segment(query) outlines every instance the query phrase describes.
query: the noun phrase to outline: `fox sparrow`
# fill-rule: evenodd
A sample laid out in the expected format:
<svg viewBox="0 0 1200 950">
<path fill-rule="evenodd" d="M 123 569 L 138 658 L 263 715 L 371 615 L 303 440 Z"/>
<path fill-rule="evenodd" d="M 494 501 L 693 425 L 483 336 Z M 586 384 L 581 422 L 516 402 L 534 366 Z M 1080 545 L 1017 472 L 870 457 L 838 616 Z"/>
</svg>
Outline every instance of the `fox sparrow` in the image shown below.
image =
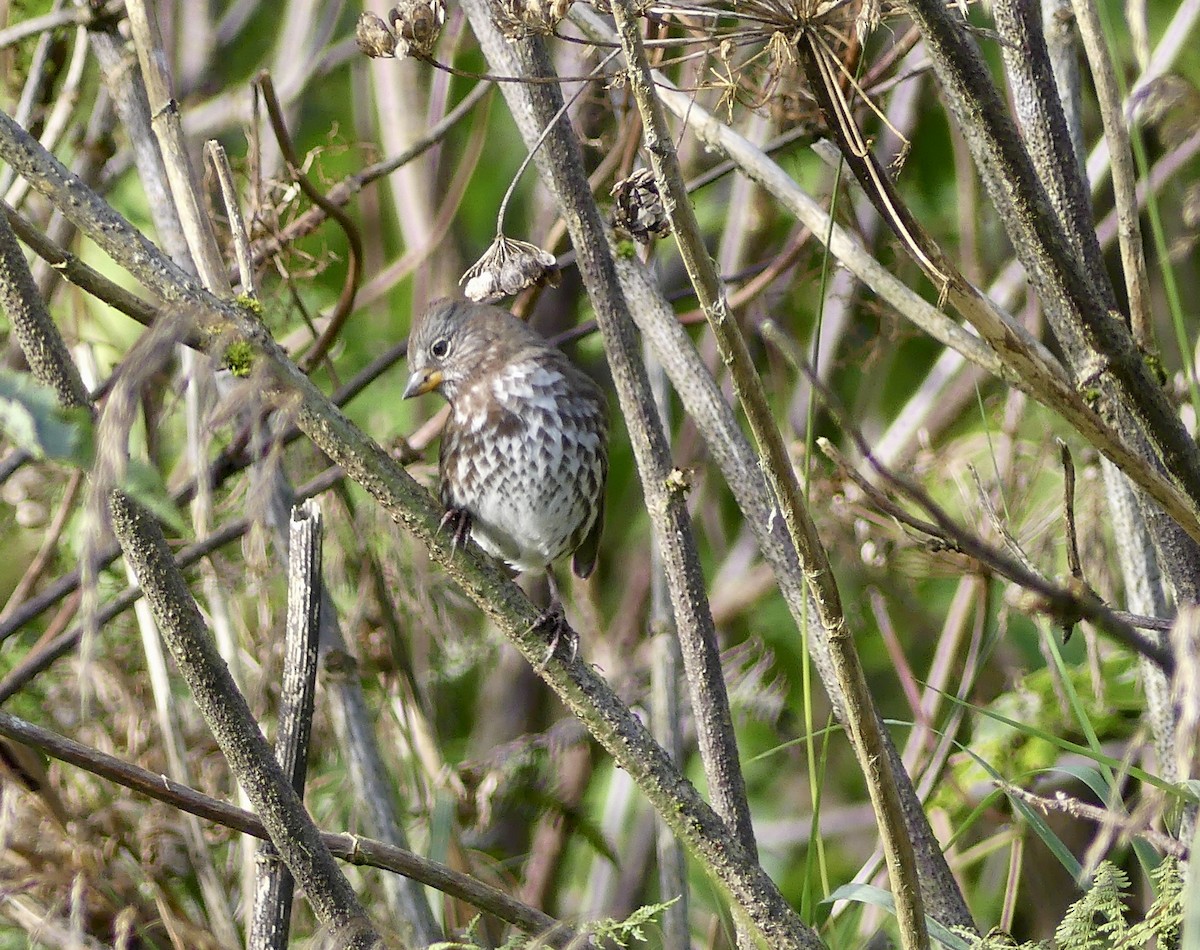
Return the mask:
<svg viewBox="0 0 1200 950">
<path fill-rule="evenodd" d="M 519 571 L 546 571 L 554 603 L 543 619 L 551 623 L 561 612 L 552 570 L 552 563 L 572 553 L 574 574 L 585 579 L 594 569 L 602 524 L 607 462 L 607 405 L 601 390 L 561 352 L 510 313 L 497 307 L 453 298 L 433 302 L 411 334 L 408 349 L 410 374 L 404 398 L 436 390 L 448 400 L 452 411 L 442 436 L 440 462 L 441 498 L 448 511 L 443 523 L 453 525 L 457 542 L 469 534 L 485 552 L 500 558 Z M 551 652 L 559 640 L 556 623 Z"/>
</svg>

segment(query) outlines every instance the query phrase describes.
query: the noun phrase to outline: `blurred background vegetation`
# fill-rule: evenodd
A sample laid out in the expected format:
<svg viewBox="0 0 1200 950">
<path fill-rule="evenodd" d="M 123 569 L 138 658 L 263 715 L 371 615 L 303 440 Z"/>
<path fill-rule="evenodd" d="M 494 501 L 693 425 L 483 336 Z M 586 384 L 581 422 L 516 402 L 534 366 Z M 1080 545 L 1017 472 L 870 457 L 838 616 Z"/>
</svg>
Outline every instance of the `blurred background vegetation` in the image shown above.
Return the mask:
<svg viewBox="0 0 1200 950">
<path fill-rule="evenodd" d="M 869 683 L 981 932 L 997 926 L 1019 940 L 1050 940 L 1103 859 L 1126 872 L 1125 924 L 1135 926 L 1162 892 L 1150 876 L 1164 852 L 1126 831 L 1177 828 L 1180 796 L 1161 786 L 1136 655 L 1081 623 L 1066 643 L 1061 626 L 991 566 L 933 543 L 880 509 L 814 446 L 822 436 L 857 458 L 844 418 L 973 534 L 1023 554 L 1047 578 L 1067 578 L 1059 438 L 1074 452 L 1078 541 L 1085 579 L 1107 605 L 1126 605 L 1097 454 L 1058 414 L 988 374 L 942 359 L 944 350 L 851 276 L 781 205 L 675 125 L 693 204 L 805 486 Z M 569 922 L 623 917 L 657 900 L 653 810 L 479 611 L 359 487 L 344 482 L 325 492 L 324 576 L 360 673 L 412 849 L 484 879 Z M 460 9 L 451 5 L 432 57 L 460 75 L 417 60 L 366 59 L 353 41 L 360 7 L 326 0 L 157 3 L 179 105 L 223 246 L 226 213 L 201 144 L 214 137 L 228 150 L 252 239 L 286 234 L 257 271 L 264 321 L 276 339 L 301 354 L 338 299 L 347 270 L 348 238 L 332 220 L 297 238 L 285 232 L 312 204 L 288 174 L 252 85 L 259 70 L 271 70 L 306 174 L 323 191 L 424 137 L 489 71 Z M 888 887 L 863 777 L 806 656 L 805 643 L 696 427 L 672 398 L 667 407 L 674 462 L 691 480 L 688 498 L 721 647 L 762 865 L 831 948 L 856 948 L 893 929 L 892 916 L 868 899 L 828 900 L 851 879 Z M 6 768 L 0 817 L 0 946 L 224 946 L 214 913 L 240 920 L 253 853 L 228 829 L 202 824 L 202 848 L 229 906 L 212 908 L 182 815 L 70 766 L 38 758 L 46 773 L 36 792 L 21 768 Z M 268 737 L 277 707 L 286 586 L 278 540 L 264 524 L 263 484 L 278 465 L 298 486 L 326 468 L 327 460 L 303 437 L 218 480 L 208 502 L 178 503 L 197 468 L 260 437 L 245 393 L 195 369 L 192 387 L 207 386 L 203 440 L 187 430 L 183 363 L 169 362 L 143 390 L 130 453 L 148 464 L 144 495 L 176 510 L 168 534 L 179 547 L 238 517 L 250 527 L 189 572 L 199 601 Z M 493 239 L 500 201 L 527 152 L 501 97 L 492 89 L 422 156 L 362 188 L 347 205 L 362 238 L 363 276 L 353 314 L 312 378 L 329 393 L 406 337 L 416 312 L 446 293 Z M 1192 3 L 1104 3 L 1111 51 L 1125 89 L 1141 84 L 1129 114 L 1150 166 L 1175 165 L 1153 188 L 1162 242 L 1147 240 L 1159 360 L 1188 430 L 1196 332 L 1200 48 Z M 918 219 L 977 286 L 985 288 L 1036 335 L 1046 338 L 1036 296 L 1011 268 L 1012 250 L 906 18 L 888 9 L 881 29 L 839 51 L 894 129 L 858 101 L 855 113 L 885 165 L 907 139 L 897 187 Z M 100 627 L 85 656 L 71 650 L 5 699 L 4 710 L 222 798 L 237 798 L 226 764 L 177 677 L 156 696 L 139 629 L 150 618 L 128 609 Z M 71 4 L 0 1 L 0 106 L 40 137 L 53 120 L 51 149 L 153 239 L 154 215 L 88 43 L 91 30 L 125 38 L 120 2 L 16 40 L 9 32 Z M 784 139 L 771 157 L 907 285 L 935 304 L 939 293 L 887 232 L 846 171 L 817 148 L 824 127 L 795 63 L 747 64 L 712 41 L 653 52 L 674 82 L 758 144 Z M 567 595 L 583 654 L 634 708 L 647 709 L 653 566 L 640 482 L 614 397 L 609 513 L 597 574 Z M 104 530 L 89 513 L 79 467 L 36 457 L 18 468 L 2 461 L 0 620 L 73 569 Z M 611 391 L 603 349 L 553 201 L 531 169 L 519 180 L 504 231 L 559 255 L 562 281 L 508 301 Z M 90 388 L 102 387 L 144 330 L 127 317 L 37 265 L 34 272 Z M 640 166 L 635 110 L 622 81 L 586 83 L 570 110 L 601 206 L 616 180 Z M 344 410 L 432 488 L 434 397 L 404 403 L 402 353 Z M 306 802 L 320 828 L 358 831 L 364 819 L 320 691 Z M 730 387 L 672 239 L 626 249 L 645 258 L 719 383 Z M 110 279 L 137 291 L 137 284 L 0 164 L 5 200 Z M 0 648 L 2 677 L 82 619 L 90 594 L 67 593 L 13 631 Z M 691 868 L 687 920 L 694 947 L 732 947 L 735 935 L 726 900 L 701 869 Z M 1115 831 L 1086 816 L 1019 806 L 997 780 L 1052 798 L 1060 792 L 1118 816 Z M 599 59 L 569 18 L 549 43 L 561 76 L 587 76 Z M 806 355 L 837 405 L 831 413 L 803 373 L 758 332 L 769 319 Z M 353 885 L 386 931 L 385 871 L 346 866 Z M 701 17 L 650 4 L 647 30 L 663 38 L 695 34 Z M 998 78 L 1003 70 L 988 8 L 973 4 L 967 14 Z M 429 891 L 447 933 L 463 934 L 476 912 Z M 95 578 L 95 602 L 107 603 L 130 582 L 120 560 Z M 1085 68 L 1082 138 L 1091 148 L 1104 137 Z M 1147 85 L 1148 54 L 1167 39 L 1179 50 Z M 469 939 L 498 946 L 509 934 L 486 918 Z M 316 930 L 309 908 L 297 901 L 293 931 L 299 942 Z M 687 775 L 705 789 L 686 712 Z M 1097 222 L 1114 201 L 1106 178 L 1094 190 Z M 1162 270 L 1171 270 L 1183 305 L 1173 313 Z M 185 750 L 186 777 L 174 774 L 168 742 Z M 1120 260 L 1110 233 L 1106 258 L 1119 286 Z M 26 367 L 9 335 L 5 369 Z M 423 452 L 410 462 L 402 441 L 416 433 Z"/>
</svg>

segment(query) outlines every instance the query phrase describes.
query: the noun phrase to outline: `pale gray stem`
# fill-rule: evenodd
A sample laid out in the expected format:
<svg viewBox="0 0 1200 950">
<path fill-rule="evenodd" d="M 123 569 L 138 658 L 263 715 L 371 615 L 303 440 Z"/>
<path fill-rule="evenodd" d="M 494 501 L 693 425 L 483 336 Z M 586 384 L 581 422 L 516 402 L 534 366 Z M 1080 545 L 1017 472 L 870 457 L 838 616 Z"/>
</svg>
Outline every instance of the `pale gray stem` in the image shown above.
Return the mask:
<svg viewBox="0 0 1200 950">
<path fill-rule="evenodd" d="M 318 650 L 322 547 L 322 516 L 318 504 L 312 500 L 292 509 L 288 561 L 288 595 L 285 634 L 285 648 L 277 732 L 274 745 L 276 758 L 298 796 L 303 799 L 315 701 Z M 272 843 L 264 842 L 257 852 L 254 901 L 248 938 L 250 950 L 281 950 L 287 946 L 295 882 Z"/>
<path fill-rule="evenodd" d="M 653 734 L 673 761 L 682 768 L 685 753 L 682 731 L 682 706 L 680 692 L 682 658 L 674 624 L 666 576 L 657 545 L 651 544 L 651 609 L 650 620 L 651 652 L 651 718 Z M 664 946 L 681 948 L 689 945 L 687 872 L 685 855 L 682 844 L 666 824 L 656 820 L 656 845 L 660 899 L 676 901 L 661 916 Z M 666 372 L 645 346 L 645 358 L 656 405 L 666 430 L 670 432 L 669 397 Z"/>
<path fill-rule="evenodd" d="M 1074 57 L 1064 51 L 1053 61 L 1028 0 L 1003 0 L 995 6 L 999 31 L 1020 45 L 1020 53 L 1004 48 L 1023 134 L 1033 160 L 1075 251 L 1087 264 L 1089 275 L 1112 309 L 1116 304 L 1093 226 L 1091 205 L 1082 162 L 1082 152 L 1075 141 L 1069 116 L 1079 116 L 1078 98 L 1064 100 L 1051 96 L 1051 89 L 1073 91 L 1066 78 L 1052 86 L 1047 79 L 1060 76 Z M 1167 571 L 1181 597 L 1191 603 L 1198 592 L 1195 575 L 1200 568 L 1200 548 L 1148 498 L 1137 504 L 1137 491 L 1117 466 L 1107 459 L 1101 459 L 1110 512 L 1113 516 L 1118 557 L 1126 584 L 1127 608 L 1135 613 L 1165 618 L 1168 609 L 1160 577 L 1160 562 L 1155 549 L 1169 555 Z M 1148 713 L 1161 768 L 1170 769 L 1173 763 L 1174 721 L 1169 695 L 1169 678 L 1156 664 L 1144 658 L 1140 661 L 1147 697 Z M 1056 320 L 1051 308 L 1047 314 L 1061 331 L 1067 357 L 1077 369 L 1090 358 L 1085 340 L 1070 337 L 1072 323 Z M 1124 421 L 1124 437 L 1151 461 L 1154 452 L 1135 424 Z M 1164 633 L 1149 634 L 1164 648 L 1168 645 Z M 1129 173 L 1120 161 L 1114 169 L 1117 179 Z M 1123 116 L 1108 117 L 1105 124 L 1119 120 L 1124 125 Z M 1073 155 L 1075 162 L 1062 162 L 1062 154 Z M 1055 34 L 1060 46 L 1070 39 L 1065 37 Z M 1136 216 L 1136 199 L 1129 195 L 1135 206 L 1127 211 Z M 1128 159 L 1128 135 L 1122 141 Z"/>
<path fill-rule="evenodd" d="M 730 369 L 736 396 L 750 425 L 775 504 L 808 577 L 814 605 L 830 643 L 830 655 L 846 706 L 845 722 L 868 789 L 884 845 L 901 939 L 905 948 L 926 948 L 929 942 L 915 854 L 906 830 L 898 781 L 887 753 L 888 743 L 842 609 L 840 595 L 829 560 L 802 495 L 797 478 L 745 342 L 729 308 L 720 277 L 707 250 L 689 199 L 667 124 L 665 110 L 657 96 L 644 49 L 640 24 L 630 0 L 613 0 L 613 12 L 626 56 L 629 86 L 639 108 L 656 181 L 690 280 L 725 363 Z M 739 930 L 739 945 L 747 942 L 745 934 Z"/>
<path fill-rule="evenodd" d="M 1073 6 L 1091 70 L 1111 159 L 1115 209 L 1117 213 L 1119 246 L 1122 259 L 1132 336 L 1144 350 L 1153 350 L 1153 331 L 1150 290 L 1136 196 L 1137 173 L 1134 164 L 1129 130 L 1113 64 L 1096 5 L 1086 0 L 1073 0 Z"/>
<path fill-rule="evenodd" d="M 1111 412 L 1127 414 L 1186 493 L 1194 511 L 1200 501 L 1200 450 L 1174 411 L 1165 392 L 1158 385 L 1127 328 L 1112 308 L 1112 290 L 1089 256 L 1081 260 L 1043 186 L 1041 178 L 965 24 L 952 11 L 935 0 L 906 0 L 905 8 L 923 34 L 947 101 L 958 123 L 1016 251 L 1029 274 L 1054 331 L 1073 360 L 1074 379 Z M 1040 47 L 1028 50 L 1033 69 L 1047 58 L 1038 20 L 1014 6 L 1012 23 L 1020 30 L 1020 37 Z M 1050 128 L 1056 139 L 1069 144 L 1056 96 L 1047 114 L 1062 124 L 1062 133 Z M 1195 517 L 1178 519 L 1195 534 Z M 1083 343 L 1082 353 L 1075 349 L 1076 341 Z"/>
<path fill-rule="evenodd" d="M 333 598 L 322 581 L 320 588 L 320 649 L 322 660 L 322 683 L 329 693 L 329 709 L 339 744 L 345 749 L 353 787 L 365 813 L 363 820 L 371 834 L 387 843 L 408 850 L 409 844 L 396 810 L 397 782 L 386 768 L 375 731 L 374 720 L 358 672 L 357 662 L 348 650 Z M 421 885 L 408 877 L 387 876 L 382 884 L 393 925 L 414 942 L 427 946 L 444 938 Z M 282 472 L 275 471 L 273 484 L 269 486 L 268 519 L 279 552 L 289 552 L 290 513 L 296 493 Z"/>
</svg>

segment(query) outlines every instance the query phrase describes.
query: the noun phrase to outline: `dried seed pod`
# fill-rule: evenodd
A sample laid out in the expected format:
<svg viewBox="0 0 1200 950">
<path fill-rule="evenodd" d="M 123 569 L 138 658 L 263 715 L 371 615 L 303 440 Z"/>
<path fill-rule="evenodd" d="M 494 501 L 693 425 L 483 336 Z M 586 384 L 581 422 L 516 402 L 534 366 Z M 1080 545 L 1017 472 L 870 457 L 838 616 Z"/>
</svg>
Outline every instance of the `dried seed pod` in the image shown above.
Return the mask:
<svg viewBox="0 0 1200 950">
<path fill-rule="evenodd" d="M 516 39 L 531 35 L 552 35 L 559 22 L 565 17 L 573 0 L 495 0 L 496 22 L 502 33 L 507 37 Z"/>
<path fill-rule="evenodd" d="M 610 193 L 614 200 L 613 224 L 615 228 L 628 234 L 639 243 L 646 244 L 669 233 L 671 226 L 652 171 L 644 168 L 635 171 L 615 184 Z"/>
<path fill-rule="evenodd" d="M 1200 184 L 1193 182 L 1184 189 L 1180 207 L 1182 220 L 1185 226 L 1194 230 L 1200 227 Z"/>
<path fill-rule="evenodd" d="M 463 276 L 460 281 L 468 298 L 478 302 L 488 301 L 514 295 L 527 287 L 544 284 L 556 285 L 558 281 L 558 270 L 555 256 L 533 244 L 498 235 L 485 253 Z"/>
<path fill-rule="evenodd" d="M 430 56 L 445 21 L 446 9 L 444 0 L 401 0 L 389 13 L 389 19 L 397 37 L 399 56 L 415 55 Z"/>
<path fill-rule="evenodd" d="M 360 15 L 356 27 L 355 38 L 360 51 L 371 58 L 394 58 L 398 40 L 383 19 L 373 13 L 365 12 Z"/>
</svg>

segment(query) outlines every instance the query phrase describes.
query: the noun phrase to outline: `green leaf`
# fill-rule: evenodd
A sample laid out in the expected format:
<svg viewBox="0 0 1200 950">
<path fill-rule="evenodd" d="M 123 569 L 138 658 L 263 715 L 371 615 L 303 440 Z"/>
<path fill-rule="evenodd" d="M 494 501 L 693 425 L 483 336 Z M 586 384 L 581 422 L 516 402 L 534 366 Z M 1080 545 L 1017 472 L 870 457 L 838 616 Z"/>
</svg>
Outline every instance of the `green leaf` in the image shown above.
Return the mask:
<svg viewBox="0 0 1200 950">
<path fill-rule="evenodd" d="M 894 915 L 895 909 L 893 897 L 890 892 L 872 885 L 852 882 L 841 886 L 831 893 L 822 903 L 831 903 L 838 900 L 854 901 L 882 908 Z M 926 915 L 926 925 L 931 937 L 950 950 L 971 950 L 970 944 L 934 919 Z"/>
<path fill-rule="evenodd" d="M 87 468 L 91 463 L 93 442 L 91 421 L 87 410 L 80 408 L 66 409 L 60 406 L 53 390 L 38 383 L 27 375 L 8 371 L 0 371 L 0 428 L 10 440 L 36 458 L 57 460 L 81 468 Z"/>
<path fill-rule="evenodd" d="M 186 526 L 157 469 L 142 461 L 131 459 L 128 463 L 125 474 L 121 482 L 121 488 L 150 511 L 160 520 L 174 531 L 182 535 L 186 530 Z"/>
</svg>

